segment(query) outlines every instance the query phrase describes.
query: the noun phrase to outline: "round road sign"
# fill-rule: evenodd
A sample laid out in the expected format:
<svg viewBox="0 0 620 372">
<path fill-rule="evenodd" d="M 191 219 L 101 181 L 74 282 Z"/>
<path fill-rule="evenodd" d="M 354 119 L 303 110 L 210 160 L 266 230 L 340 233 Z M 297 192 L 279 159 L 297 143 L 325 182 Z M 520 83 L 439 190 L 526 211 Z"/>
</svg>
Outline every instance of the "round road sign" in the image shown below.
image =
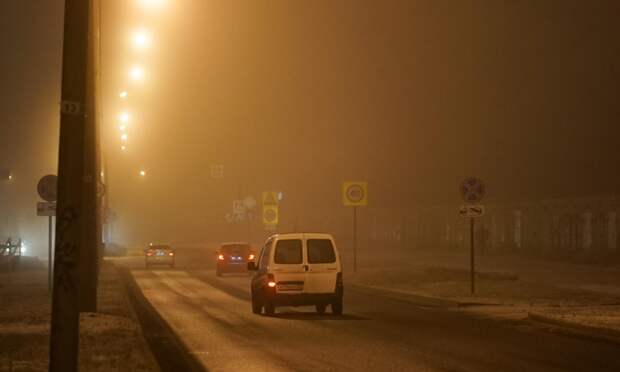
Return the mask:
<svg viewBox="0 0 620 372">
<path fill-rule="evenodd" d="M 460 189 L 461 194 L 464 201 L 468 203 L 474 203 L 478 202 L 482 200 L 485 194 L 485 188 L 484 184 L 480 179 L 473 177 L 469 177 L 462 182 Z"/>
<path fill-rule="evenodd" d="M 348 200 L 352 203 L 358 203 L 364 200 L 365 194 L 365 192 L 362 186 L 358 184 L 351 184 L 346 190 L 346 196 Z"/>
<path fill-rule="evenodd" d="M 57 175 L 47 175 L 42 177 L 38 183 L 37 188 L 38 193 L 40 197 L 44 200 L 48 202 L 53 202 L 57 200 Z"/>
</svg>

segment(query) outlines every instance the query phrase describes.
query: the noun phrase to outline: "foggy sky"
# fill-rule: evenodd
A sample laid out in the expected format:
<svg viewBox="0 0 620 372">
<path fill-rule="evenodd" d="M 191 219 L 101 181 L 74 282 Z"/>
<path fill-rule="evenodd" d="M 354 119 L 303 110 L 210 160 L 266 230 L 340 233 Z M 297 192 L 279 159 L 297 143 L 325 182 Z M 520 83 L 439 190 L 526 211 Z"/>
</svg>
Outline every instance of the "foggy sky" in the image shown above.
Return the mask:
<svg viewBox="0 0 620 372">
<path fill-rule="evenodd" d="M 620 54 L 618 17 L 620 5 L 617 1 L 502 0 L 440 1 L 174 1 L 166 14 L 144 18 L 123 1 L 105 1 L 103 24 L 103 133 L 110 178 L 113 208 L 130 219 L 165 220 L 170 224 L 192 219 L 219 218 L 232 199 L 270 189 L 284 190 L 291 203 L 303 209 L 318 205 L 338 206 L 340 181 L 351 179 L 369 180 L 374 206 L 391 207 L 424 203 L 458 203 L 458 184 L 464 176 L 476 175 L 486 180 L 490 200 L 524 200 L 618 192 L 620 180 L 617 170 L 620 140 L 617 127 Z M 1 166 L 13 169 L 29 182 L 54 169 L 57 144 L 62 17 L 62 1 L 7 0 L 0 3 L 0 68 Z M 114 124 L 120 107 L 116 95 L 125 85 L 125 71 L 129 64 L 143 60 L 148 67 L 146 84 L 132 93 L 130 104 L 136 120 L 129 154 L 120 155 Z M 153 28 L 154 46 L 147 57 L 136 56 L 127 49 L 126 33 L 138 24 Z M 25 185 L 16 203 L 26 209 L 35 201 L 34 186 Z M 225 163 L 226 179 L 216 184 L 209 176 L 209 164 Z M 144 181 L 136 176 L 138 169 L 147 168 L 149 175 Z"/>
</svg>

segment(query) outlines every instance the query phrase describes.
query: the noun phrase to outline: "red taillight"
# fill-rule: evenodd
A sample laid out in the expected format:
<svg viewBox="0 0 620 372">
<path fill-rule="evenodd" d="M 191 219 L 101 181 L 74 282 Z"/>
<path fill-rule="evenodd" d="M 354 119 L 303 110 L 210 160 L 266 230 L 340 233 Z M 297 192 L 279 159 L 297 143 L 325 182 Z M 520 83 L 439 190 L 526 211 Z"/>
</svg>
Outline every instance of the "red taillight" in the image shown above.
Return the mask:
<svg viewBox="0 0 620 372">
<path fill-rule="evenodd" d="M 268 274 L 268 284 L 267 282 L 268 287 L 272 288 L 276 287 L 276 282 L 274 277 L 273 274 Z"/>
<path fill-rule="evenodd" d="M 219 254 L 218 256 L 218 260 L 224 260 L 224 255 L 223 254 Z"/>
<path fill-rule="evenodd" d="M 169 252 L 168 255 L 170 256 L 174 256 L 174 252 Z"/>
<path fill-rule="evenodd" d="M 254 254 L 250 254 L 248 258 L 249 260 L 253 260 L 255 257 L 255 255 Z"/>
</svg>

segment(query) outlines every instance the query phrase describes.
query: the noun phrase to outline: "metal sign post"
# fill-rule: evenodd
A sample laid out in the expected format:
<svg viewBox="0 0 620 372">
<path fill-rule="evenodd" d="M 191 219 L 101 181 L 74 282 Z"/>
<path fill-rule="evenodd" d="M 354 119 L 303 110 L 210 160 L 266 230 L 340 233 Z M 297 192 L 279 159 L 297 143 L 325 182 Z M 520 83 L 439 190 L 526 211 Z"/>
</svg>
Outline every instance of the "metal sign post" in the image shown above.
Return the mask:
<svg viewBox="0 0 620 372">
<path fill-rule="evenodd" d="M 49 293 L 52 293 L 53 265 L 53 252 L 52 237 L 53 221 L 53 217 L 49 215 L 48 220 L 48 289 Z"/>
<path fill-rule="evenodd" d="M 53 282 L 53 250 L 52 235 L 53 218 L 56 214 L 56 203 L 55 203 L 57 195 L 57 177 L 54 175 L 49 175 L 42 178 L 37 185 L 37 191 L 42 199 L 46 200 L 46 202 L 39 202 L 37 205 L 37 216 L 48 216 L 48 292 L 52 294 Z"/>
<path fill-rule="evenodd" d="M 353 271 L 356 272 L 357 270 L 357 206 L 353 206 Z"/>
<path fill-rule="evenodd" d="M 475 233 L 475 218 L 480 217 L 484 214 L 485 210 L 484 205 L 464 205 L 459 210 L 459 214 L 460 216 L 469 218 L 470 222 L 470 285 L 471 295 L 475 294 L 475 247 L 474 243 L 475 239 L 474 235 Z M 479 178 L 470 177 L 463 181 L 460 187 L 461 196 L 466 203 L 476 203 L 482 200 L 486 191 L 484 183 Z"/>
<path fill-rule="evenodd" d="M 352 241 L 353 261 L 353 271 L 357 272 L 357 206 L 367 206 L 367 197 L 368 193 L 367 186 L 367 182 L 343 182 L 342 189 L 342 197 L 343 205 L 353 207 L 353 237 Z"/>
<path fill-rule="evenodd" d="M 475 257 L 474 236 L 474 228 L 475 222 L 474 217 L 470 217 L 470 276 L 471 290 L 471 294 L 475 294 Z"/>
</svg>

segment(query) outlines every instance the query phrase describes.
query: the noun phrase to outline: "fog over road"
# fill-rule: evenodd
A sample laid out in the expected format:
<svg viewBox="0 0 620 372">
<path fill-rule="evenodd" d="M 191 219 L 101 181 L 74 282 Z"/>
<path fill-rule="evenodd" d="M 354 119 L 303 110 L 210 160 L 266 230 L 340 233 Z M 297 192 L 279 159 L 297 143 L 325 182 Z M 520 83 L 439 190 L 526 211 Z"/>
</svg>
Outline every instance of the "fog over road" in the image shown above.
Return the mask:
<svg viewBox="0 0 620 372">
<path fill-rule="evenodd" d="M 153 269 L 148 271 L 132 264 L 131 272 L 146 298 L 171 327 L 192 355 L 210 371 L 498 371 L 620 371 L 619 348 L 615 345 L 544 331 L 526 324 L 480 318 L 452 309 L 419 306 L 411 303 L 374 295 L 345 284 L 345 315 L 337 319 L 330 314 L 317 315 L 312 307 L 278 308 L 275 318 L 251 314 L 248 275 L 217 277 L 212 270 Z"/>
</svg>

